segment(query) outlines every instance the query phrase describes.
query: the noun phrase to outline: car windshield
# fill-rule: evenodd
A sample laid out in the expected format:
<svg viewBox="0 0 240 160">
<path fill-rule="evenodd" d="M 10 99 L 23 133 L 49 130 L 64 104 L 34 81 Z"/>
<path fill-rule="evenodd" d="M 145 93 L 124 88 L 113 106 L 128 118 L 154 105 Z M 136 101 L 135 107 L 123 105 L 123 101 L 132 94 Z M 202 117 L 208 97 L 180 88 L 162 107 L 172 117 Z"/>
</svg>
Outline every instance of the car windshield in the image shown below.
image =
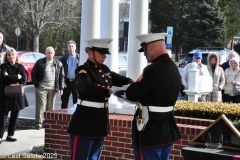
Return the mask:
<svg viewBox="0 0 240 160">
<path fill-rule="evenodd" d="M 37 61 L 39 59 L 45 57 L 45 55 L 41 54 L 34 54 L 34 55 L 36 58 Z"/>
</svg>

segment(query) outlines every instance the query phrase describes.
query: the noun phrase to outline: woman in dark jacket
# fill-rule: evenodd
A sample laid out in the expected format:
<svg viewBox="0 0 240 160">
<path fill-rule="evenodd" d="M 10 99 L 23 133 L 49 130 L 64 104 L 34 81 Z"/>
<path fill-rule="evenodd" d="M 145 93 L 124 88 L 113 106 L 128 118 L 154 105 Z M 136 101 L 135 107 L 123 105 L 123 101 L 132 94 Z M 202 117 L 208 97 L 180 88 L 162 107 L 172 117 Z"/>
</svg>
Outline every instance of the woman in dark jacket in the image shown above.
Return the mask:
<svg viewBox="0 0 240 160">
<path fill-rule="evenodd" d="M 26 82 L 26 77 L 25 70 L 23 65 L 19 64 L 18 55 L 14 48 L 9 48 L 6 52 L 6 54 L 4 58 L 4 62 L 1 66 L 1 78 L 3 83 L 1 89 L 0 94 L 1 98 L 0 111 L 0 143 L 1 145 L 2 138 L 4 133 L 7 116 L 10 110 L 11 112 L 11 116 L 9 121 L 8 134 L 7 138 L 6 139 L 7 141 L 11 141 L 13 142 L 17 140 L 16 138 L 13 138 L 17 122 L 18 117 L 20 110 L 28 106 L 28 102 L 25 93 L 24 96 L 18 97 L 10 97 L 5 95 L 4 93 L 4 89 L 6 85 L 19 83 L 24 85 Z"/>
</svg>

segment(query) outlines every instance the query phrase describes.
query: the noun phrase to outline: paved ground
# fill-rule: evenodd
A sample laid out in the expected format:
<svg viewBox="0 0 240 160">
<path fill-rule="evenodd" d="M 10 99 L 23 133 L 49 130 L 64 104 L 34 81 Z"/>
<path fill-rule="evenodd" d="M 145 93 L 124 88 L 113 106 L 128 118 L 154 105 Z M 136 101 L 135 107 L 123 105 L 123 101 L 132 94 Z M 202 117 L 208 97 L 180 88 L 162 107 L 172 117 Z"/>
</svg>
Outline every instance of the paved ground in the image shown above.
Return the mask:
<svg viewBox="0 0 240 160">
<path fill-rule="evenodd" d="M 16 142 L 9 142 L 5 140 L 7 135 L 5 131 L 5 133 L 1 144 L 0 145 L 0 159 L 3 158 L 5 157 L 3 156 L 11 156 L 12 154 L 27 153 L 31 150 L 33 146 L 37 146 L 45 144 L 44 143 L 44 129 L 39 130 L 35 130 L 31 129 L 32 130 L 24 130 L 16 131 L 14 136 L 18 139 L 17 140 Z"/>
</svg>

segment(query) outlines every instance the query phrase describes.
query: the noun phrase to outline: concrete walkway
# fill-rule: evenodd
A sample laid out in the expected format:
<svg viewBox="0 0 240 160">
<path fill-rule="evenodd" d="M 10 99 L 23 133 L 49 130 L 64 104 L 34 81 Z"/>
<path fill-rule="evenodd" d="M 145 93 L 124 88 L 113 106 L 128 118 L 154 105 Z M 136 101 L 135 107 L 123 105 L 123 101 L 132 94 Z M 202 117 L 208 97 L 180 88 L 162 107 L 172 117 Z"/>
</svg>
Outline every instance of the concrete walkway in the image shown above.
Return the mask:
<svg viewBox="0 0 240 160">
<path fill-rule="evenodd" d="M 0 145 L 0 159 L 2 159 L 10 155 L 22 153 L 27 153 L 35 146 L 43 145 L 44 143 L 44 135 L 45 131 L 44 129 L 38 130 L 28 129 L 30 130 L 21 130 L 15 131 L 15 133 L 14 137 L 18 139 L 17 140 L 16 142 L 12 142 L 6 141 L 7 132 L 4 133 L 4 136 L 1 144 Z"/>
</svg>

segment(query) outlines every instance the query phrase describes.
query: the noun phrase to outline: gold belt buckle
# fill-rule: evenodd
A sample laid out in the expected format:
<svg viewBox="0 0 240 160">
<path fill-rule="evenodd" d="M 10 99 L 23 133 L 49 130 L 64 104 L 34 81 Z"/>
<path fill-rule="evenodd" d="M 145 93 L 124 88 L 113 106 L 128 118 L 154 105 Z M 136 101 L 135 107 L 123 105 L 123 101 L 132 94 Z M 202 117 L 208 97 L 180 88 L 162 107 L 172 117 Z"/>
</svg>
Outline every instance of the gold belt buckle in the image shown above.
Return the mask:
<svg viewBox="0 0 240 160">
<path fill-rule="evenodd" d="M 104 108 L 108 108 L 108 104 L 109 106 L 108 102 L 105 102 L 104 104 Z"/>
</svg>

